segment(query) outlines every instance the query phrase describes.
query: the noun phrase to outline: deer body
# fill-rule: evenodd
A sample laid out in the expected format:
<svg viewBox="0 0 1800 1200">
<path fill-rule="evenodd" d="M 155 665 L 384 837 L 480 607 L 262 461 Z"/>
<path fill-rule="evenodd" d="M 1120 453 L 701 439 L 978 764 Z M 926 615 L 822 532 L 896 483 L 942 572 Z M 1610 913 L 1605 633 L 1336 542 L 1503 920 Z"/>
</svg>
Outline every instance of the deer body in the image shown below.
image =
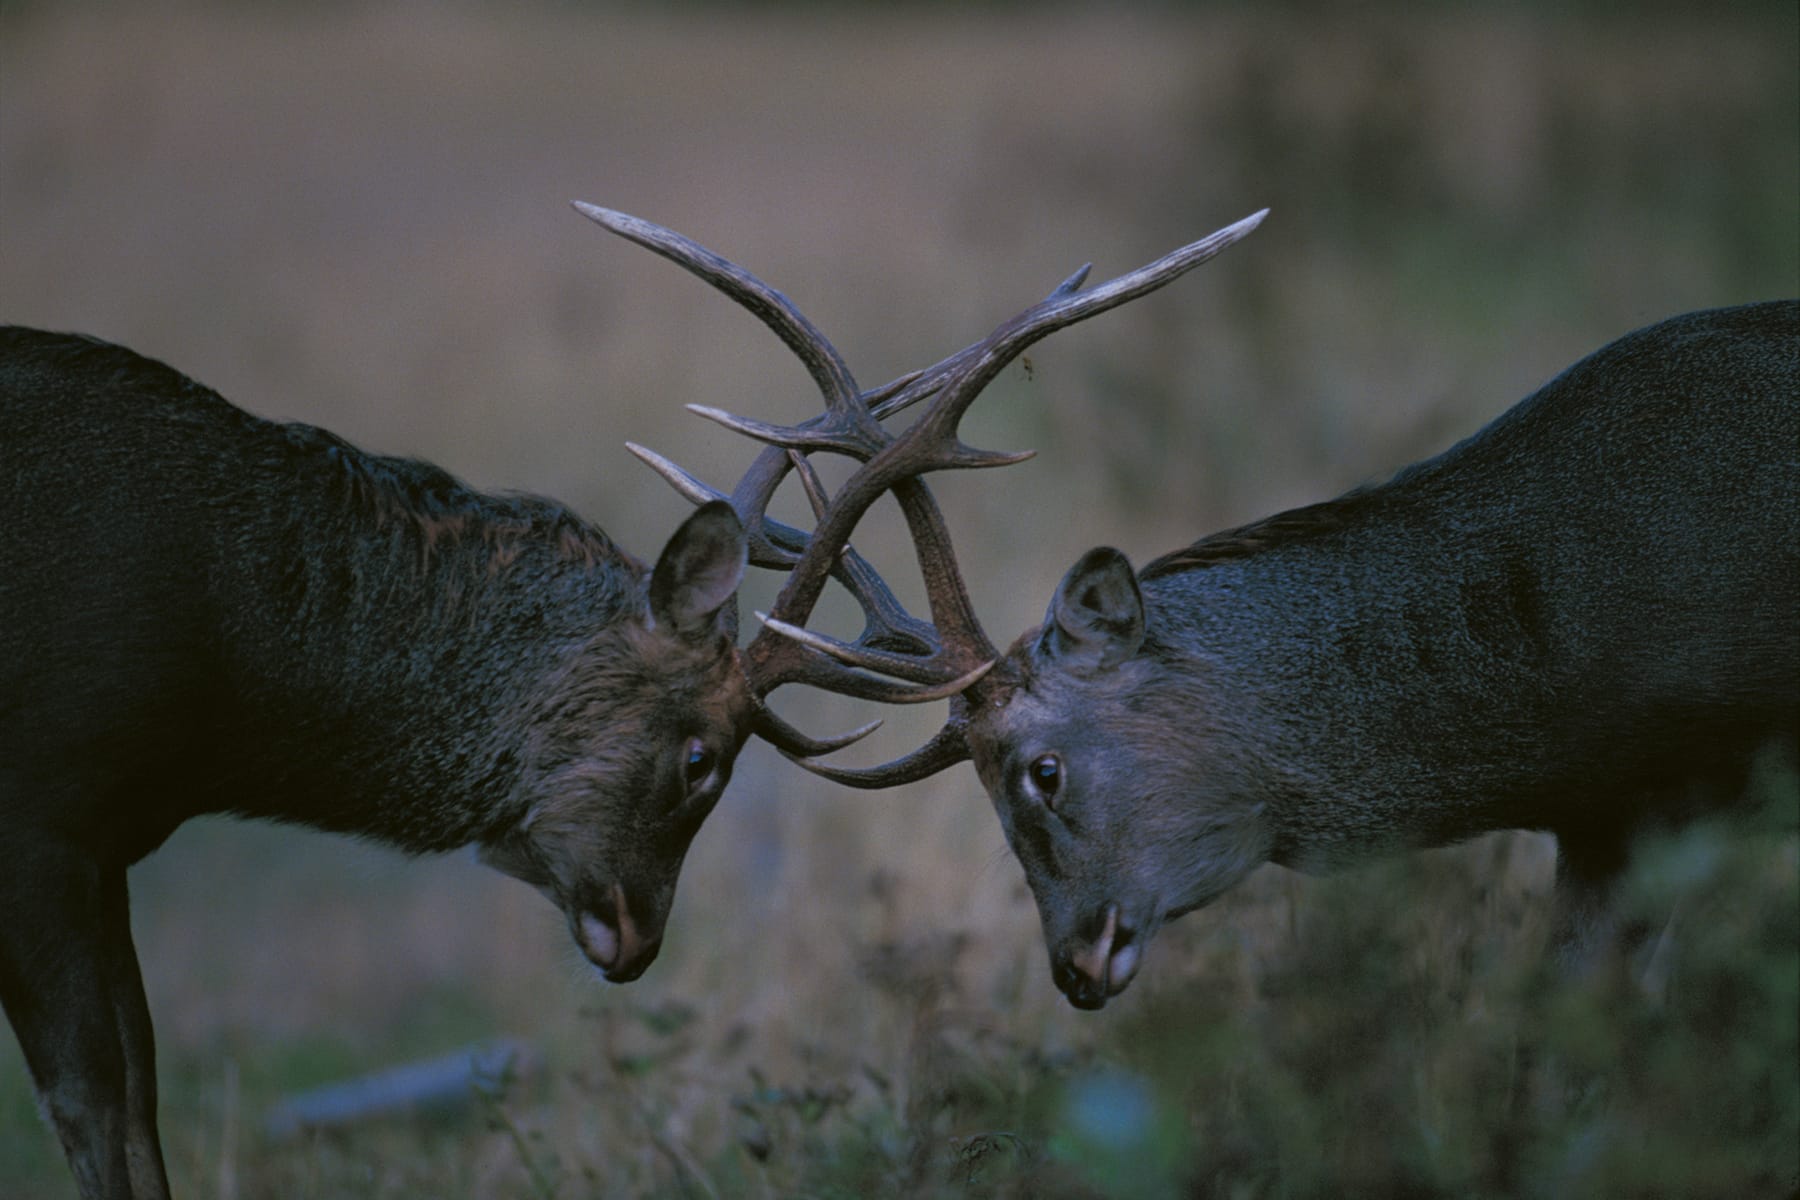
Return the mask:
<svg viewBox="0 0 1800 1200">
<path fill-rule="evenodd" d="M 1740 789 L 1753 754 L 1800 731 L 1800 302 L 1779 302 L 1681 316 L 1624 337 L 1584 360 L 1464 442 L 1381 485 L 1211 537 L 1155 561 L 1136 577 L 1118 551 L 1092 551 L 1065 577 L 1043 628 L 1022 638 L 994 673 L 1009 680 L 969 714 L 968 743 L 1038 900 L 1057 982 L 1077 1006 L 1098 1007 L 1129 982 L 1156 927 L 1207 902 L 1265 860 L 1318 870 L 1397 848 L 1439 845 L 1507 827 L 1549 830 L 1558 837 L 1559 939 L 1570 948 L 1605 934 L 1604 894 L 1634 831 Z"/>
<path fill-rule="evenodd" d="M 1283 857 L 1324 863 L 1369 846 L 1458 839 L 1492 827 L 1568 830 L 1619 823 L 1616 789 L 1668 778 L 1665 765 L 1699 762 L 1799 699 L 1800 473 L 1795 468 L 1799 372 L 1777 352 L 1744 364 L 1742 333 L 1780 317 L 1775 309 L 1695 317 L 1613 345 L 1451 451 L 1408 470 L 1385 487 L 1209 540 L 1150 565 L 1141 577 L 1151 636 L 1188 654 L 1193 674 L 1216 681 L 1219 698 L 1245 697 L 1243 723 L 1300 794 L 1268 798 Z"/>
<path fill-rule="evenodd" d="M 98 341 L 9 327 L 0 330 L 0 873 L 0 996 L 85 1197 L 166 1195 L 156 1131 L 152 1036 L 128 925 L 125 871 L 192 815 L 224 811 L 363 835 L 418 853 L 477 843 L 492 863 L 539 886 L 564 909 L 578 944 L 611 979 L 633 979 L 654 958 L 686 845 L 724 786 L 751 711 L 726 611 L 744 564 L 744 532 L 727 505 L 703 508 L 676 533 L 653 573 L 560 505 L 533 497 L 479 495 L 429 464 L 367 455 L 319 429 L 259 420 L 163 365 Z"/>
</svg>

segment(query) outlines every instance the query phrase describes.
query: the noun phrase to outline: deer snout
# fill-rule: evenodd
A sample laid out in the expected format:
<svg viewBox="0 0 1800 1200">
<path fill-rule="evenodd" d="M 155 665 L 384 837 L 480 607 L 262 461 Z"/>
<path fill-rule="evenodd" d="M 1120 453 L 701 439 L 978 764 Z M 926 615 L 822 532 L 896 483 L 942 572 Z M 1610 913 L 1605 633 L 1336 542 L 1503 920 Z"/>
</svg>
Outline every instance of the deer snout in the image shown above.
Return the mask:
<svg viewBox="0 0 1800 1200">
<path fill-rule="evenodd" d="M 1109 903 L 1098 919 L 1098 931 L 1090 938 L 1077 938 L 1063 947 L 1053 963 L 1054 982 L 1075 1007 L 1090 1010 L 1100 1009 L 1110 997 L 1123 991 L 1134 976 L 1141 961 L 1141 944 L 1136 929 L 1123 919 L 1118 903 Z"/>
<path fill-rule="evenodd" d="M 603 901 L 581 910 L 574 921 L 576 941 L 588 959 L 598 967 L 609 981 L 617 983 L 629 982 L 642 974 L 654 960 L 660 949 L 662 934 L 660 928 L 646 933 L 634 918 L 622 885 L 614 882 L 609 896 Z"/>
</svg>

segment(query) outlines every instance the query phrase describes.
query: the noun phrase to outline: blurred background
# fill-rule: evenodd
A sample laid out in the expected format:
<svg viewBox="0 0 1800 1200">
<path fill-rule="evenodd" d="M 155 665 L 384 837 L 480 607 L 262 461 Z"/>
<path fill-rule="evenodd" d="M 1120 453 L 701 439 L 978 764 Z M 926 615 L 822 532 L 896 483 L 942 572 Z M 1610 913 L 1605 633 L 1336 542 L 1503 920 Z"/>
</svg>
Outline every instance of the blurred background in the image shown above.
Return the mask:
<svg viewBox="0 0 1800 1200">
<path fill-rule="evenodd" d="M 983 620 L 1001 643 L 1038 620 L 1062 570 L 1098 542 L 1144 560 L 1215 530 L 1372 481 L 1471 432 L 1588 350 L 1664 315 L 1800 292 L 1800 30 L 1794 4 L 1683 5 L 1149 5 L 63 4 L 0 2 L 0 321 L 94 333 L 168 362 L 257 414 L 320 423 L 371 450 L 429 457 L 477 485 L 554 494 L 650 558 L 688 508 L 622 449 L 642 441 L 728 488 L 752 448 L 682 410 L 687 402 L 793 421 L 817 407 L 803 371 L 759 323 L 691 277 L 583 221 L 566 203 L 583 198 L 673 226 L 791 295 L 871 387 L 973 341 L 1087 261 L 1109 278 L 1264 206 L 1273 214 L 1252 238 L 1166 290 L 1043 342 L 988 390 L 965 426 L 973 444 L 1041 452 L 1021 467 L 934 480 Z M 196 822 L 133 872 L 134 923 L 159 1040 L 165 1150 L 181 1196 L 988 1194 L 1151 1195 L 1623 1193 L 1682 1169 L 1712 1194 L 1787 1194 L 1800 1112 L 1794 1069 L 1793 822 L 1671 853 L 1691 893 L 1719 883 L 1742 935 L 1690 973 L 1754 963 L 1728 1009 L 1642 1011 L 1620 994 L 1567 1002 L 1550 1023 L 1533 974 L 1552 856 L 1543 839 L 1514 834 L 1334 881 L 1301 880 L 1275 868 L 1161 935 L 1137 984 L 1099 1015 L 1072 1012 L 1053 989 L 1029 897 L 971 770 L 886 795 L 836 790 L 753 744 L 690 856 L 661 960 L 626 989 L 597 981 L 542 898 L 460 856 L 423 862 L 296 830 Z M 263 1132 L 263 1112 L 295 1090 L 502 1036 L 524 1039 L 535 1065 L 497 1094 L 451 1111 L 281 1140 Z M 19 1198 L 73 1194 L 10 1037 L 0 1038 L 0 1193 Z M 1544 1107 L 1521 1079 L 1546 1059 L 1599 1074 L 1611 1106 Z M 877 512 L 857 545 L 906 585 L 911 560 L 894 511 Z M 942 715 L 888 715 L 868 759 L 908 749 Z M 811 728 L 842 727 L 870 716 L 781 694 L 779 707 Z M 1789 806 L 1793 773 L 1776 764 L 1765 791 Z M 1743 1101 L 1691 1108 L 1670 1098 L 1693 1089 Z"/>
</svg>

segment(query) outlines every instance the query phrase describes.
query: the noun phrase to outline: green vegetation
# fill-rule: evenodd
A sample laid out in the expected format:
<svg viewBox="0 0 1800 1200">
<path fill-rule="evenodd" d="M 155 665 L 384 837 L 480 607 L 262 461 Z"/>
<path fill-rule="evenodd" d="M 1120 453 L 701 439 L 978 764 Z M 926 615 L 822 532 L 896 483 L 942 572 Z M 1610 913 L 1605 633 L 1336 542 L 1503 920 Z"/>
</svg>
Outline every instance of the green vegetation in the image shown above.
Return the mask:
<svg viewBox="0 0 1800 1200">
<path fill-rule="evenodd" d="M 457 1043 L 464 1019 L 426 994 L 372 1043 L 318 1033 L 183 1051 L 165 1069 L 171 1163 L 184 1195 L 218 1195 L 228 1174 L 242 1195 L 576 1197 L 589 1195 L 1163 1197 L 1784 1195 L 1800 1168 L 1800 786 L 1786 764 L 1763 780 L 1761 816 L 1703 824 L 1644 846 L 1630 887 L 1641 914 L 1662 932 L 1649 988 L 1640 966 L 1567 981 L 1540 966 L 1544 890 L 1519 879 L 1540 873 L 1543 841 L 1520 834 L 1395 860 L 1373 869 L 1304 883 L 1271 871 L 1214 910 L 1166 931 L 1149 974 L 1099 1018 L 1065 1023 L 1040 969 L 1022 981 L 973 958 L 1006 958 L 1010 949 L 979 927 L 892 939 L 867 932 L 848 947 L 855 1019 L 837 1028 L 758 1020 L 728 989 L 618 989 L 546 1002 L 547 1062 L 457 1109 L 376 1121 L 283 1144 L 258 1137 L 256 1115 L 282 1093 Z M 55 1196 L 53 1163 L 28 1152 L 11 1161 Z M 693 988 L 691 955 L 675 971 Z"/>
</svg>

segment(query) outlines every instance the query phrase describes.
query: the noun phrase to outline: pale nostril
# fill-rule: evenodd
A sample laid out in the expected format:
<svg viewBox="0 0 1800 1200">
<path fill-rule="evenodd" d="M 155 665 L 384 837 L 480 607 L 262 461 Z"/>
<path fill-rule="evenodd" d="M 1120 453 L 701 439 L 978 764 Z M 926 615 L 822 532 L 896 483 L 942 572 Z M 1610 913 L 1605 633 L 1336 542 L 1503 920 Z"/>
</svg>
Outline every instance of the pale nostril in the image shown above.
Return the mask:
<svg viewBox="0 0 1800 1200">
<path fill-rule="evenodd" d="M 1109 990 L 1115 994 L 1123 989 L 1134 977 L 1141 960 L 1141 952 L 1136 944 L 1115 952 L 1109 964 Z"/>
<path fill-rule="evenodd" d="M 1133 979 L 1141 961 L 1143 945 L 1137 938 L 1136 928 L 1121 924 L 1115 932 L 1112 951 L 1107 964 L 1107 988 L 1110 994 L 1118 994 Z"/>
<path fill-rule="evenodd" d="M 620 931 L 594 913 L 584 912 L 580 918 L 580 929 L 584 946 L 592 960 L 603 968 L 610 969 L 620 961 L 621 941 Z"/>
</svg>

